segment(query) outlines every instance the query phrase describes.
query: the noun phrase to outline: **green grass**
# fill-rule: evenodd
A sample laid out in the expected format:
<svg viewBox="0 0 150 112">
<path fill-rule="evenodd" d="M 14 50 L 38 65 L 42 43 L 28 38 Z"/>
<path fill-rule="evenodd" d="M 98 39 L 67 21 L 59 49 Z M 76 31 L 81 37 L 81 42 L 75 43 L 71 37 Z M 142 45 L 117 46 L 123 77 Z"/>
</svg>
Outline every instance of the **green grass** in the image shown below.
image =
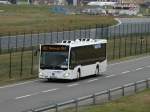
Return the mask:
<svg viewBox="0 0 150 112">
<path fill-rule="evenodd" d="M 76 29 L 87 25 L 91 25 L 91 27 L 95 27 L 95 24 L 108 24 L 110 25 L 118 23 L 113 19 L 115 18 L 111 17 L 105 17 L 97 16 L 79 15 L 60 15 L 52 14 L 50 11 L 51 8 L 48 6 L 42 6 L 18 5 L 0 5 L 0 33 L 2 34 L 6 34 L 10 32 L 14 33 L 19 32 L 30 32 L 34 30 L 36 31 L 40 30 L 42 32 L 46 30 L 49 31 L 53 31 L 65 29 L 70 29 L 68 28 Z"/>
<path fill-rule="evenodd" d="M 79 112 L 150 112 L 150 89 L 149 89 L 147 90 L 146 90 L 135 95 L 130 96 L 126 96 L 117 100 L 110 102 L 107 103 L 102 105 L 97 105 L 82 107 L 79 108 Z M 63 112 L 75 112 L 71 110 L 73 109 L 67 109 Z"/>
<path fill-rule="evenodd" d="M 0 67 L 1 71 L 0 72 L 0 85 L 6 84 L 8 82 L 12 82 L 16 81 L 21 80 L 29 79 L 37 77 L 38 64 L 37 63 L 37 56 L 32 55 L 32 52 L 30 51 L 26 51 L 22 53 L 20 52 L 15 52 L 10 55 L 11 54 L 4 54 L 0 55 L 0 63 L 1 61 Z M 33 56 L 33 60 L 32 62 L 32 58 Z M 22 63 L 21 61 L 22 59 Z"/>
</svg>

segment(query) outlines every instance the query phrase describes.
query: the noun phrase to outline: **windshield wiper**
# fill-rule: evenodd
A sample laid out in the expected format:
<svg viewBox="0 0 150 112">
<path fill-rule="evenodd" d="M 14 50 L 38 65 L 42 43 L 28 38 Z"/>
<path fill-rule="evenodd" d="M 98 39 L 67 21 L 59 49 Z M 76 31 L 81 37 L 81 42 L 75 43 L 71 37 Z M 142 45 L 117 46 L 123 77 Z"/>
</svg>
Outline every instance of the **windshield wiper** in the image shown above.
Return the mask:
<svg viewBox="0 0 150 112">
<path fill-rule="evenodd" d="M 53 66 L 49 65 L 42 64 L 41 66 L 40 64 L 40 68 L 43 69 L 50 69 L 55 68 Z"/>
<path fill-rule="evenodd" d="M 51 65 L 41 64 L 40 67 L 42 69 L 62 69 L 66 70 L 68 68 L 66 67 L 62 67 L 62 65 Z"/>
</svg>

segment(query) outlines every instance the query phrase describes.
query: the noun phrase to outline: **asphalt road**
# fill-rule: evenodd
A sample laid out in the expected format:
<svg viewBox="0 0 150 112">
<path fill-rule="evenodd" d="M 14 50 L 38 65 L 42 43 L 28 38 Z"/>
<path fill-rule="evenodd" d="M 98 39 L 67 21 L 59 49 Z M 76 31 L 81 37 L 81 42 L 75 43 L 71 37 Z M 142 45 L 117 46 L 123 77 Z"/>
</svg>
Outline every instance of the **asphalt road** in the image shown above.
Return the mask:
<svg viewBox="0 0 150 112">
<path fill-rule="evenodd" d="M 48 33 L 32 34 L 26 34 L 25 36 L 23 35 L 9 36 L 1 37 L 0 40 L 0 48 L 3 49 L 18 48 L 23 47 L 27 47 L 39 45 L 39 43 L 47 43 L 60 42 L 63 40 L 73 40 L 77 38 L 101 38 L 112 37 L 115 35 L 124 35 L 132 33 L 137 33 L 150 32 L 150 18 L 119 18 L 119 24 L 117 25 L 106 28 L 97 28 L 97 30 L 95 29 L 88 29 L 71 31 L 57 32 Z"/>
<path fill-rule="evenodd" d="M 67 82 L 58 81 L 48 82 L 44 80 L 39 80 L 29 81 L 12 85 L 11 85 L 0 87 L 0 112 L 19 112 L 34 108 L 52 104 L 65 101 L 70 100 L 74 98 L 82 97 L 93 93 L 112 88 L 120 86 L 137 81 L 142 80 L 149 78 L 150 78 L 150 56 L 145 56 L 147 57 L 138 58 L 133 60 L 125 61 L 118 63 L 109 64 L 107 72 L 103 76 L 87 78 L 79 81 Z"/>
</svg>

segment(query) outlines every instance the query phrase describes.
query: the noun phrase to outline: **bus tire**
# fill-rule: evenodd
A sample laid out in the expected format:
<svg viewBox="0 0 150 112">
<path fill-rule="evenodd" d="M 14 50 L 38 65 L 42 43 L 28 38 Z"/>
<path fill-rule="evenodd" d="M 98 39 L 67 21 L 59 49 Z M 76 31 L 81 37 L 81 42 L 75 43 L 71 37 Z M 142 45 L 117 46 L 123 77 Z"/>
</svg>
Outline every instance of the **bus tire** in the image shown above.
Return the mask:
<svg viewBox="0 0 150 112">
<path fill-rule="evenodd" d="M 49 78 L 47 78 L 47 81 L 50 82 L 52 80 Z"/>
<path fill-rule="evenodd" d="M 78 69 L 77 74 L 77 79 L 78 81 L 81 77 L 81 73 L 80 69 Z"/>
<path fill-rule="evenodd" d="M 95 72 L 96 77 L 97 76 L 100 75 L 99 66 L 97 66 Z"/>
</svg>

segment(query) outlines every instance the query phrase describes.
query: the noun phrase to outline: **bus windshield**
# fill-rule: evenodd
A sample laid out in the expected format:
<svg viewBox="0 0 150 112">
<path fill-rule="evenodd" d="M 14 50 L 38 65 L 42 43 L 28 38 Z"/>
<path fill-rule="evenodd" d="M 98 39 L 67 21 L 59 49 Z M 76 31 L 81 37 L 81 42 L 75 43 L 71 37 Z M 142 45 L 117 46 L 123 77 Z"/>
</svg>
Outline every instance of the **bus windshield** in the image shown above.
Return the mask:
<svg viewBox="0 0 150 112">
<path fill-rule="evenodd" d="M 41 52 L 40 67 L 42 69 L 52 69 L 57 70 L 55 69 L 59 70 L 58 69 L 62 70 L 66 70 L 68 67 L 68 52 Z"/>
</svg>

